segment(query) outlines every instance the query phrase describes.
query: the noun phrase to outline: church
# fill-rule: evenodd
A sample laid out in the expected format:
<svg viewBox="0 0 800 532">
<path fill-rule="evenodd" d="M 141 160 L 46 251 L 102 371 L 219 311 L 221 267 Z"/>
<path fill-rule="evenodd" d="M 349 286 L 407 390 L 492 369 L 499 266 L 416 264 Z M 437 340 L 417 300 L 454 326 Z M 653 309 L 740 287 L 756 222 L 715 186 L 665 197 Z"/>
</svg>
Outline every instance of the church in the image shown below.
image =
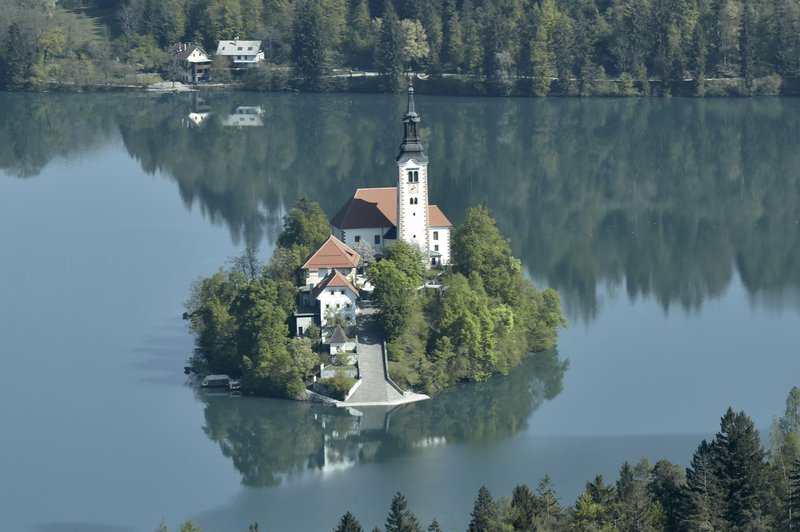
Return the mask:
<svg viewBox="0 0 800 532">
<path fill-rule="evenodd" d="M 371 244 L 378 255 L 383 254 L 385 247 L 399 240 L 407 242 L 420 248 L 431 266 L 447 265 L 450 261 L 450 239 L 452 225 L 438 206 L 429 204 L 428 191 L 428 158 L 423 149 L 418 132 L 420 117 L 415 111 L 413 86 L 409 86 L 407 110 L 403 117 L 404 135 L 396 161 L 398 174 L 397 187 L 359 188 L 352 197 L 331 220 L 332 232 L 341 242 L 350 246 L 362 241 Z"/>
</svg>

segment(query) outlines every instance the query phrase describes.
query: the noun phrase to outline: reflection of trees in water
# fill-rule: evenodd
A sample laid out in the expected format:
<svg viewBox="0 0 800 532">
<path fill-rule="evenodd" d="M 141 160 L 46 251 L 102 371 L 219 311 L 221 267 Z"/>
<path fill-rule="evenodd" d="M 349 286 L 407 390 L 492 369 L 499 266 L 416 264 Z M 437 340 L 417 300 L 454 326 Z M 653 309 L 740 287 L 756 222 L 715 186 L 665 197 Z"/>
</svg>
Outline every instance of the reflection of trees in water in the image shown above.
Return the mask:
<svg viewBox="0 0 800 532">
<path fill-rule="evenodd" d="M 457 224 L 467 207 L 486 201 L 532 275 L 561 290 L 567 308 L 590 320 L 598 311 L 598 284 L 610 284 L 633 297 L 655 297 L 665 307 L 698 308 L 704 299 L 722 294 L 737 271 L 751 295 L 772 302 L 800 287 L 800 152 L 794 143 L 800 134 L 800 103 L 791 99 L 727 100 L 493 99 L 421 98 L 417 104 L 423 114 L 423 138 L 431 160 L 431 196 Z M 234 240 L 255 244 L 276 229 L 285 206 L 304 194 L 320 202 L 332 215 L 356 187 L 394 185 L 394 158 L 401 132 L 402 97 L 368 95 L 275 95 L 210 93 L 201 110 L 192 95 L 0 95 L 0 137 L 0 167 L 15 175 L 35 175 L 51 157 L 84 150 L 105 138 L 115 123 L 127 148 L 147 172 L 163 171 L 176 181 L 186 206 L 197 204 L 213 223 L 226 223 Z M 262 108 L 264 127 L 225 128 L 220 117 L 242 105 Z M 192 109 L 212 112 L 202 126 L 186 125 Z"/>
<path fill-rule="evenodd" d="M 567 363 L 560 360 L 556 352 L 544 352 L 531 357 L 506 377 L 496 377 L 483 383 L 461 385 L 445 391 L 430 400 L 398 408 L 373 407 L 358 409 L 352 416 L 347 410 L 279 400 L 200 395 L 205 405 L 205 432 L 233 462 L 245 485 L 258 486 L 272 485 L 309 471 L 319 473 L 364 462 L 388 460 L 434 442 L 450 442 L 489 441 L 508 437 L 525 428 L 532 414 L 542 402 L 559 395 Z"/>
<path fill-rule="evenodd" d="M 14 176 L 26 178 L 36 176 L 55 158 L 75 155 L 106 142 L 112 132 L 116 131 L 116 118 L 112 112 L 113 104 L 110 95 L 86 95 L 6 93 L 0 92 L 0 170 Z"/>
</svg>

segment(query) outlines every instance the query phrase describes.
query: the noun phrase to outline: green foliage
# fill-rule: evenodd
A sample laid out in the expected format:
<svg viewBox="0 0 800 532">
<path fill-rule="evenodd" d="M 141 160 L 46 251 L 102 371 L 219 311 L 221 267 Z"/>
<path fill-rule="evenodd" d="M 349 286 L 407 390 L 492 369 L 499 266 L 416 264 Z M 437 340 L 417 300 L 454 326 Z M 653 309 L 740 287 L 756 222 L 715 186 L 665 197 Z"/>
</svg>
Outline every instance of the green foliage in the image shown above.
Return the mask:
<svg viewBox="0 0 800 532">
<path fill-rule="evenodd" d="M 200 377 L 212 373 L 227 374 L 234 378 L 241 378 L 243 387 L 260 394 L 295 397 L 305 388 L 304 379 L 320 361 L 312 349 L 312 341 L 306 338 L 289 339 L 286 322 L 294 307 L 295 288 L 291 281 L 270 277 L 271 268 L 261 268 L 252 249 L 248 249 L 242 256 L 232 261 L 233 267 L 230 271 L 220 271 L 208 278 L 202 279 L 195 283 L 183 317 L 189 321 L 189 327 L 195 334 L 195 350 L 185 371 Z M 264 274 L 256 273 L 264 269 Z"/>
<path fill-rule="evenodd" d="M 356 382 L 354 378 L 348 376 L 342 373 L 338 373 L 332 377 L 320 379 L 316 382 L 320 385 L 327 388 L 331 396 L 339 400 L 344 400 L 347 394 Z"/>
<path fill-rule="evenodd" d="M 481 94 L 631 95 L 636 93 L 698 95 L 723 93 L 718 78 L 730 80 L 733 94 L 749 95 L 783 90 L 770 76 L 792 80 L 800 71 L 800 11 L 795 0 L 744 1 L 652 0 L 579 1 L 429 0 L 403 3 L 354 0 L 125 0 L 103 20 L 94 21 L 54 3 L 44 10 L 34 3 L 12 3 L 0 25 L 0 75 L 6 88 L 43 87 L 51 84 L 123 82 L 132 67 L 148 70 L 163 66 L 163 52 L 176 42 L 197 41 L 212 53 L 220 39 L 262 39 L 269 63 L 283 68 L 276 73 L 248 72 L 242 85 L 255 90 L 283 90 L 287 87 L 286 67 L 293 67 L 295 87 L 305 90 L 331 90 L 341 86 L 331 74 L 334 70 L 354 67 L 380 72 L 382 90 L 400 90 L 404 68 L 425 69 L 434 76 L 447 72 L 450 90 L 468 85 Z M 231 82 L 223 65 L 215 64 L 211 77 L 216 81 Z M 78 25 L 65 23 L 65 16 L 85 21 Z M 631 91 L 630 78 L 636 78 L 637 91 Z M 687 73 L 693 80 L 684 84 Z"/>
<path fill-rule="evenodd" d="M 516 280 L 521 271 L 520 262 L 512 256 L 509 242 L 501 236 L 495 222 L 486 205 L 468 209 L 462 224 L 454 232 L 452 238 L 452 251 L 454 270 L 468 277 L 474 272 L 478 274 L 482 280 L 487 293 L 491 296 L 513 305 L 517 302 L 517 285 Z"/>
<path fill-rule="evenodd" d="M 293 26 L 292 59 L 295 74 L 300 80 L 301 87 L 310 90 L 317 91 L 323 89 L 323 78 L 327 73 L 328 69 L 326 49 L 330 38 L 328 34 L 329 28 L 324 16 L 322 4 L 315 0 L 301 0 L 295 8 L 295 17 Z"/>
<path fill-rule="evenodd" d="M 395 92 L 402 88 L 402 76 L 406 60 L 404 55 L 405 47 L 403 29 L 395 11 L 392 2 L 386 2 L 381 21 L 380 31 L 375 52 L 375 66 L 382 76 L 384 86 L 388 91 Z"/>
<path fill-rule="evenodd" d="M 334 532 L 363 532 L 363 529 L 361 525 L 355 517 L 355 516 L 348 511 L 342 517 L 338 525 L 334 530 Z"/>
<path fill-rule="evenodd" d="M 318 203 L 304 197 L 297 200 L 293 208 L 285 216 L 283 222 L 283 231 L 279 237 L 277 244 L 281 247 L 303 246 L 311 250 L 318 248 L 330 236 L 330 227 L 327 217 Z"/>
<path fill-rule="evenodd" d="M 488 532 L 497 530 L 500 526 L 498 518 L 498 509 L 488 488 L 484 485 L 479 489 L 478 496 L 474 503 L 471 515 L 471 520 L 468 526 L 468 532 Z"/>
<path fill-rule="evenodd" d="M 392 500 L 389 514 L 386 521 L 385 532 L 423 532 L 417 519 L 414 515 L 407 507 L 407 502 L 405 497 L 402 493 L 397 492 Z"/>
<path fill-rule="evenodd" d="M 377 317 L 379 327 L 389 342 L 402 334 L 415 306 L 415 291 L 416 285 L 392 260 L 381 260 L 370 265 L 366 275 L 374 287 L 373 298 L 379 310 Z"/>
</svg>

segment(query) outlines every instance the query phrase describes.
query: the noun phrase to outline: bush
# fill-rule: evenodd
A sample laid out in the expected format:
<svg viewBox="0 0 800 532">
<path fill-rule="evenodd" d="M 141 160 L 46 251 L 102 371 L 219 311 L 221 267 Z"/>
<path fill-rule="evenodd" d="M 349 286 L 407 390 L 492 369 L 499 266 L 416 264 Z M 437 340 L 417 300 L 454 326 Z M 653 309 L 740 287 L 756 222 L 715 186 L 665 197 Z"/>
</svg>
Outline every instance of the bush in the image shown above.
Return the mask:
<svg viewBox="0 0 800 532">
<path fill-rule="evenodd" d="M 355 384 L 356 380 L 343 374 L 338 374 L 335 376 L 330 378 L 320 379 L 316 382 L 321 386 L 325 387 L 333 398 L 340 400 L 344 400 L 346 395 Z"/>
</svg>

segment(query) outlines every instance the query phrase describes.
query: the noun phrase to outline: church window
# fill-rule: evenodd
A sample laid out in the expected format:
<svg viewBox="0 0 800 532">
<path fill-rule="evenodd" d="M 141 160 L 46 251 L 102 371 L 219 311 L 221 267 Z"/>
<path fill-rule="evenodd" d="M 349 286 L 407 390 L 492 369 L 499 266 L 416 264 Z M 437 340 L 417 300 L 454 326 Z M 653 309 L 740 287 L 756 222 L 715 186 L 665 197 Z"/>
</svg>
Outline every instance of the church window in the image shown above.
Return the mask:
<svg viewBox="0 0 800 532">
<path fill-rule="evenodd" d="M 433 240 L 437 240 L 439 239 L 439 235 L 438 231 L 434 231 L 433 234 Z"/>
<path fill-rule="evenodd" d="M 415 183 L 419 181 L 419 174 L 418 170 L 409 170 L 408 173 L 408 182 L 411 183 Z"/>
<path fill-rule="evenodd" d="M 375 235 L 374 238 L 374 242 L 377 246 L 378 245 L 381 243 L 381 239 L 380 235 Z"/>
<path fill-rule="evenodd" d="M 439 251 L 439 245 L 434 245 L 434 251 Z"/>
<path fill-rule="evenodd" d="M 419 198 L 415 197 L 411 197 L 413 198 L 410 198 L 410 203 L 411 205 L 415 205 L 419 203 L 418 202 Z"/>
<path fill-rule="evenodd" d="M 361 241 L 361 237 L 359 236 L 355 236 L 354 239 L 355 242 L 357 243 Z"/>
</svg>

